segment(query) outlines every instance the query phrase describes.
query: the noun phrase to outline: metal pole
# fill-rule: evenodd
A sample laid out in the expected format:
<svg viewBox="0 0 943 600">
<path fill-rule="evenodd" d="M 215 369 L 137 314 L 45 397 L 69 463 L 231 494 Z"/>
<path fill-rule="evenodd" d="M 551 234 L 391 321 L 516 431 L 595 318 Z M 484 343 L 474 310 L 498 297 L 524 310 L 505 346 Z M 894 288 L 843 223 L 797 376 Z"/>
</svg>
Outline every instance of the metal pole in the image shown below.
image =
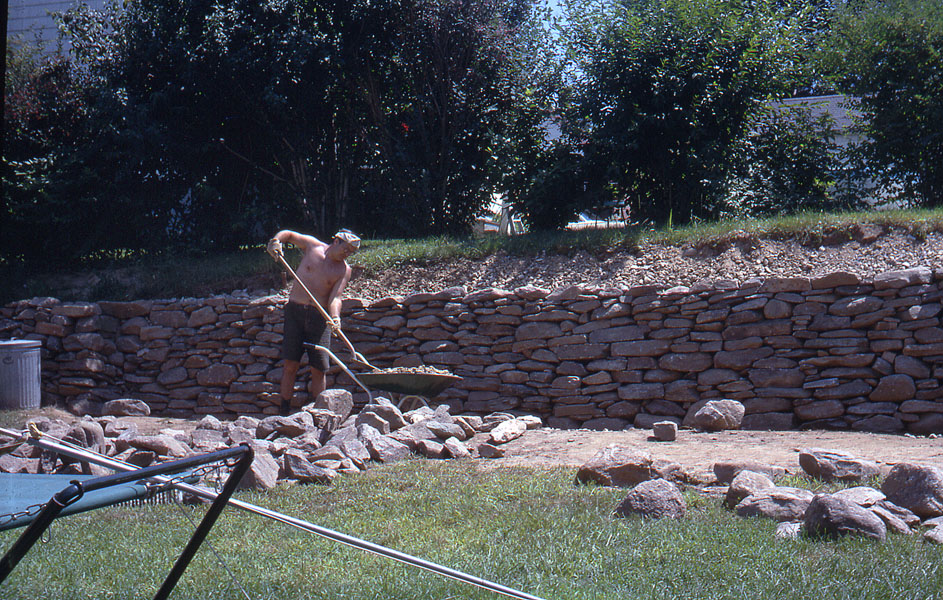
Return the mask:
<svg viewBox="0 0 943 600">
<path fill-rule="evenodd" d="M 361 539 L 318 526 L 312 523 L 235 499 L 230 498 L 228 502 L 235 507 L 268 518 L 340 543 L 426 570 L 472 585 L 510 597 L 525 600 L 544 600 L 539 597 L 480 578 Z M 26 441 L 30 444 L 59 453 L 77 460 L 84 461 L 121 471 L 138 470 L 135 466 L 111 458 L 89 450 L 70 445 L 60 440 L 52 442 L 42 436 L 38 438 L 32 437 Z M 204 487 L 175 482 L 174 487 L 186 492 L 208 499 L 214 499 L 219 495 Z M 0 433 L 16 438 L 21 437 L 21 433 L 0 427 Z M 164 480 L 169 483 L 169 478 L 155 477 L 159 481 Z"/>
<path fill-rule="evenodd" d="M 336 355 L 327 348 L 323 346 L 314 344 L 304 344 L 307 346 L 309 345 L 328 354 L 341 369 L 362 389 L 368 394 L 368 404 L 373 404 L 373 396 L 369 389 L 360 382 L 360 381 Z"/>
</svg>

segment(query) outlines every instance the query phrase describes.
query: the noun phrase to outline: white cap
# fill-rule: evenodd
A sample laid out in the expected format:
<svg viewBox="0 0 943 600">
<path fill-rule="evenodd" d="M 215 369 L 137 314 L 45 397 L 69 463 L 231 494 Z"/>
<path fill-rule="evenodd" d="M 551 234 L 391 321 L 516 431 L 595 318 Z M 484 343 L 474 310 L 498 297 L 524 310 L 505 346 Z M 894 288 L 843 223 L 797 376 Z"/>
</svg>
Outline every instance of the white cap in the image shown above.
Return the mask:
<svg viewBox="0 0 943 600">
<path fill-rule="evenodd" d="M 347 243 L 355 249 L 355 250 L 359 250 L 361 239 L 356 235 L 349 230 L 345 229 L 342 229 L 335 234 L 334 239 L 338 239 L 343 241 Z"/>
</svg>

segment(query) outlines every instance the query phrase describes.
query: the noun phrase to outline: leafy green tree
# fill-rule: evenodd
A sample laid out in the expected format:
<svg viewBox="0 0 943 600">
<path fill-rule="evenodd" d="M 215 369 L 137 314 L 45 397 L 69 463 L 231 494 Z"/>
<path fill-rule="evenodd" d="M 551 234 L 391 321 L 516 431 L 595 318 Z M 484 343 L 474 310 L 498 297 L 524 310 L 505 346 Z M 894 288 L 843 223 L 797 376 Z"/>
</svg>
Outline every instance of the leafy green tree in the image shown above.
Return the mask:
<svg viewBox="0 0 943 600">
<path fill-rule="evenodd" d="M 282 221 L 297 225 L 303 223 L 324 235 L 345 218 L 347 181 L 358 162 L 353 134 L 358 124 L 350 118 L 352 101 L 337 76 L 340 60 L 327 15 L 315 6 L 299 2 L 262 3 L 248 0 L 222 4 L 199 0 L 182 4 L 165 0 L 144 0 L 115 8 L 103 18 L 88 11 L 74 13 L 67 22 L 79 59 L 99 80 L 98 88 L 110 101 L 107 108 L 118 118 L 131 119 L 147 132 L 157 169 L 141 176 L 164 180 L 175 191 L 162 207 L 167 235 L 186 242 L 227 247 L 264 237 Z M 99 26 L 88 25 L 101 18 L 105 22 Z"/>
<path fill-rule="evenodd" d="M 922 206 L 943 206 L 943 5 L 937 0 L 866 0 L 845 3 L 839 8 L 828 49 L 823 56 L 840 90 L 859 99 L 859 109 L 864 113 L 861 125 L 866 140 L 860 148 L 867 172 L 885 191 L 899 190 L 898 199 Z"/>
<path fill-rule="evenodd" d="M 581 150 L 587 165 L 585 172 L 593 177 L 585 182 L 593 201 L 626 203 L 637 221 L 680 224 L 693 219 L 712 217 L 722 195 L 734 146 L 746 135 L 749 116 L 773 98 L 785 96 L 809 79 L 804 69 L 808 34 L 821 14 L 821 8 L 804 2 L 707 0 L 695 3 L 679 0 L 644 0 L 618 3 L 612 9 L 577 17 L 569 43 L 571 56 L 576 57 L 578 99 L 569 115 L 572 139 L 582 139 Z"/>
<path fill-rule="evenodd" d="M 777 105 L 758 112 L 749 120 L 747 132 L 733 150 L 723 194 L 714 212 L 723 218 L 740 218 L 792 213 L 807 210 L 825 210 L 858 208 L 857 196 L 850 192 L 846 174 L 849 158 L 845 149 L 835 140 L 840 133 L 834 120 L 827 112 L 816 118 L 809 109 L 801 106 Z"/>
<path fill-rule="evenodd" d="M 342 224 L 372 233 L 409 234 L 457 232 L 467 229 L 496 186 L 496 150 L 520 121 L 522 72 L 516 47 L 529 12 L 527 2 L 499 0 L 452 1 L 414 0 L 284 2 L 262 3 L 252 0 L 221 3 L 199 0 L 182 4 L 165 0 L 142 0 L 115 11 L 102 22 L 86 11 L 73 13 L 69 28 L 81 62 L 99 79 L 99 90 L 114 90 L 109 103 L 116 117 L 147 125 L 161 166 L 146 176 L 163 180 L 176 191 L 162 208 L 168 231 L 185 240 L 229 246 L 259 237 L 279 225 L 298 226 L 326 235 Z"/>
<path fill-rule="evenodd" d="M 59 55 L 43 57 L 20 47 L 9 56 L 11 66 L 5 85 L 5 128 L 2 201 L 3 229 L 0 239 L 0 252 L 8 258 L 38 259 L 53 258 L 59 264 L 77 259 L 95 251 L 137 246 L 150 235 L 153 214 L 141 206 L 136 195 L 127 193 L 124 183 L 134 178 L 137 195 L 153 186 L 136 180 L 130 166 L 133 151 L 116 132 L 113 122 L 99 120 L 88 81 Z M 104 197 L 111 198 L 106 209 L 99 201 Z"/>
<path fill-rule="evenodd" d="M 372 221 L 404 231 L 440 234 L 465 232 L 489 203 L 494 192 L 505 187 L 543 131 L 538 127 L 546 106 L 545 83 L 536 67 L 540 35 L 534 26 L 534 10 L 529 0 L 481 0 L 467 1 L 416 0 L 402 3 L 398 12 L 385 18 L 393 34 L 372 39 L 376 46 L 363 49 L 360 55 L 366 66 L 351 71 L 367 110 L 366 140 L 375 153 L 369 172 L 370 195 L 382 200 L 371 205 L 378 212 Z"/>
</svg>

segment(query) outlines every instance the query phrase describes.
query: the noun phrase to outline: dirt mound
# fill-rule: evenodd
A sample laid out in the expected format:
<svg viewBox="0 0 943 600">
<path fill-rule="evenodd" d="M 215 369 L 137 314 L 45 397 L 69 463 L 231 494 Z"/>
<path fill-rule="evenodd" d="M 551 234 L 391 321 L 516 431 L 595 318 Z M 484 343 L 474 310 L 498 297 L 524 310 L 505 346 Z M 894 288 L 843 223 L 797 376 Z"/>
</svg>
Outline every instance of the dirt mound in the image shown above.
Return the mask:
<svg viewBox="0 0 943 600">
<path fill-rule="evenodd" d="M 647 284 L 661 284 L 667 286 L 690 285 L 699 281 L 734 280 L 741 282 L 754 278 L 807 276 L 815 277 L 835 272 L 848 272 L 867 280 L 879 273 L 922 266 L 937 266 L 943 253 L 943 234 L 935 233 L 919 238 L 905 233 L 887 232 L 850 240 L 838 237 L 832 245 L 808 246 L 795 240 L 741 239 L 734 235 L 723 243 L 674 246 L 651 244 L 642 246 L 635 252 L 623 251 L 593 255 L 582 251 L 570 256 L 551 254 L 521 257 L 498 254 L 479 260 L 458 259 L 427 264 L 406 264 L 379 272 L 359 271 L 348 286 L 347 295 L 368 300 L 444 289 L 455 286 L 464 286 L 470 291 L 492 287 L 511 290 L 526 284 L 551 289 L 573 285 L 590 285 L 621 288 Z"/>
</svg>

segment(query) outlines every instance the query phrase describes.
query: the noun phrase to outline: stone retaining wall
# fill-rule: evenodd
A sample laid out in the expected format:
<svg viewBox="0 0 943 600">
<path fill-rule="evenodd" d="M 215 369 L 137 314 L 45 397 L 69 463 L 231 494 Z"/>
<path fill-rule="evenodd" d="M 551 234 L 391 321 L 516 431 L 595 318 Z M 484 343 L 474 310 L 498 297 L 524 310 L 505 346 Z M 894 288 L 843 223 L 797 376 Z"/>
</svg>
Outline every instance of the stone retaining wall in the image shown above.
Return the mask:
<svg viewBox="0 0 943 600">
<path fill-rule="evenodd" d="M 468 290 L 457 288 L 371 302 L 344 301 L 343 328 L 359 351 L 378 367 L 428 365 L 444 368 L 465 378 L 436 398 L 463 413 L 510 411 L 539 415 L 551 426 L 620 429 L 630 425 L 644 428 L 661 419 L 681 422 L 706 400 L 730 397 L 746 405 L 745 428 L 835 427 L 871 431 L 943 432 L 943 329 L 941 325 L 943 269 L 923 268 L 879 274 L 867 282 L 844 272 L 813 279 L 798 277 L 739 282 L 719 281 L 687 287 L 642 286 L 626 289 L 572 287 L 553 291 L 537 288 Z M 66 303 L 45 297 L 9 304 L 0 311 L 0 337 L 40 339 L 43 343 L 43 402 L 64 401 L 77 411 L 94 413 L 103 401 L 124 397 L 143 398 L 157 414 L 180 416 L 213 414 L 227 419 L 239 414 L 272 413 L 277 402 L 281 324 L 281 297 L 220 296 L 211 298 L 128 302 Z M 361 404 L 366 398 L 338 368 L 331 369 L 329 385 L 351 389 Z"/>
</svg>

